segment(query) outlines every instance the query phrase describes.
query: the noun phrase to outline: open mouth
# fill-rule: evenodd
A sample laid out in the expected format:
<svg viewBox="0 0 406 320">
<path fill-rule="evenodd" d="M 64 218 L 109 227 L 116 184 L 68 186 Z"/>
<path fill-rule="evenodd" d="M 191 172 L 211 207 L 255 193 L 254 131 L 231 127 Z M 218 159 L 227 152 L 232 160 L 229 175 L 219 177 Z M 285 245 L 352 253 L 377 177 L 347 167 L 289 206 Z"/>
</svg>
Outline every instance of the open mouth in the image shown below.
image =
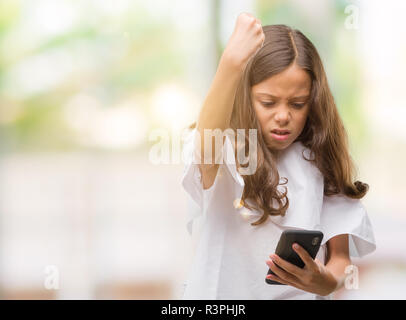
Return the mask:
<svg viewBox="0 0 406 320">
<path fill-rule="evenodd" d="M 286 135 L 290 134 L 290 131 L 286 130 L 283 130 L 275 129 L 271 131 L 273 133 L 279 135 Z"/>
<path fill-rule="evenodd" d="M 290 135 L 290 131 L 289 130 L 285 130 L 275 129 L 271 131 L 271 133 L 272 137 L 277 140 L 284 140 L 288 139 L 289 135 Z"/>
</svg>

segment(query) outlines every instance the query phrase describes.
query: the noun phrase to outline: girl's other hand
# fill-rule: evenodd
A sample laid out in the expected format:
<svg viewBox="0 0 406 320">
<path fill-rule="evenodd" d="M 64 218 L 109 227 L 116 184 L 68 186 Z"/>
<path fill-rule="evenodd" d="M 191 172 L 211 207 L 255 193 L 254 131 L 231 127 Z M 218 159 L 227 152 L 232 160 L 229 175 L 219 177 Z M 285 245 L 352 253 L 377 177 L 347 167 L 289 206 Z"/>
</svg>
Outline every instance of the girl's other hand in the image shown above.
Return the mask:
<svg viewBox="0 0 406 320">
<path fill-rule="evenodd" d="M 269 257 L 273 260 L 265 261 L 269 267 L 276 275 L 267 275 L 267 278 L 284 284 L 290 285 L 302 290 L 324 296 L 334 292 L 338 285 L 338 281 L 334 275 L 330 272 L 326 266 L 321 263 L 317 258 L 313 260 L 306 250 L 300 246 L 298 244 L 296 249 L 294 245 L 293 248 L 297 253 L 305 264 L 303 269 L 296 266 L 274 254 Z"/>
</svg>

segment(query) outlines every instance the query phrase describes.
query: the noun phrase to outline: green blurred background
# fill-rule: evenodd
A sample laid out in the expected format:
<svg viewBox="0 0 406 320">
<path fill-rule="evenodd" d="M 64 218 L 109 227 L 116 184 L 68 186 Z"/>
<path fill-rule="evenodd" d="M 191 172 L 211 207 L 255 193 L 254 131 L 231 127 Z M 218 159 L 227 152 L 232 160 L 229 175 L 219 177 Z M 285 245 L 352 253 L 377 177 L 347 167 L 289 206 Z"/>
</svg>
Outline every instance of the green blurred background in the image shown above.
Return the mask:
<svg viewBox="0 0 406 320">
<path fill-rule="evenodd" d="M 147 156 L 152 144 L 149 134 L 159 128 L 177 132 L 195 120 L 215 72 L 219 58 L 234 27 L 236 17 L 243 11 L 253 13 L 265 25 L 282 23 L 301 30 L 315 45 L 321 55 L 336 102 L 349 134 L 352 154 L 358 166 L 359 178 L 370 184 L 370 191 L 363 201 L 373 222 L 378 250 L 356 264 L 360 266 L 361 285 L 358 290 L 342 290 L 335 298 L 406 298 L 406 254 L 403 230 L 406 226 L 405 208 L 406 106 L 404 99 L 406 64 L 406 26 L 402 14 L 406 8 L 401 1 L 355 1 L 335 0 L 290 1 L 250 0 L 245 1 L 217 0 L 174 1 L 86 0 L 0 0 L 0 195 L 1 217 L 0 298 L 88 299 L 109 298 L 179 298 L 194 249 L 186 229 L 186 210 L 198 210 L 180 187 L 182 163 L 153 165 Z"/>
</svg>

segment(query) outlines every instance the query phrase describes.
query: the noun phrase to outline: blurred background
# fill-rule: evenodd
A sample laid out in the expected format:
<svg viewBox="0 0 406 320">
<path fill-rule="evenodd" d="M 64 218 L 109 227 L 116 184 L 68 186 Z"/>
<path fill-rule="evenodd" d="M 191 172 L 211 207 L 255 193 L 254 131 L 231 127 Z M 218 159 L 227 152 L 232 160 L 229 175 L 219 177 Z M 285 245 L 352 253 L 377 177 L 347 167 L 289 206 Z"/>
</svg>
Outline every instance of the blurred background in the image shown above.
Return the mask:
<svg viewBox="0 0 406 320">
<path fill-rule="evenodd" d="M 199 210 L 179 184 L 184 166 L 180 160 L 157 164 L 151 161 L 150 151 L 155 142 L 152 133 L 159 128 L 173 137 L 184 127 L 195 121 L 217 67 L 218 60 L 231 34 L 239 12 L 248 12 L 261 19 L 263 25 L 283 23 L 300 30 L 315 44 L 324 62 L 330 85 L 349 134 L 352 154 L 358 166 L 359 179 L 370 184 L 370 191 L 363 200 L 374 228 L 378 248 L 374 253 L 354 262 L 359 268 L 360 283 L 358 289 L 337 291 L 335 299 L 405 299 L 406 275 L 405 205 L 406 121 L 405 83 L 406 65 L 406 23 L 403 16 L 406 6 L 403 1 L 295 0 L 203 0 L 149 1 L 127 0 L 0 0 L 0 299 L 179 299 L 193 254 L 193 246 L 186 226 L 188 210 Z"/>
</svg>

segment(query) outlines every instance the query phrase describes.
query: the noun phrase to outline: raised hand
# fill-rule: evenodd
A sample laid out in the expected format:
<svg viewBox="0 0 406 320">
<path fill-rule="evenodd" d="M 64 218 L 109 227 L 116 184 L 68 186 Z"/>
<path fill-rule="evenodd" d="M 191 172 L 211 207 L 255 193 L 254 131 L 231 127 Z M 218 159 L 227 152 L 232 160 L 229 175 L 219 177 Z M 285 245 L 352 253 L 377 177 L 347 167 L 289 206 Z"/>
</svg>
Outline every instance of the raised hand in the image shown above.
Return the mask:
<svg viewBox="0 0 406 320">
<path fill-rule="evenodd" d="M 249 60 L 259 51 L 263 45 L 265 37 L 260 20 L 248 13 L 241 13 L 238 17 L 236 21 L 235 27 L 223 53 L 223 57 L 233 64 L 233 65 L 244 69 Z"/>
</svg>

